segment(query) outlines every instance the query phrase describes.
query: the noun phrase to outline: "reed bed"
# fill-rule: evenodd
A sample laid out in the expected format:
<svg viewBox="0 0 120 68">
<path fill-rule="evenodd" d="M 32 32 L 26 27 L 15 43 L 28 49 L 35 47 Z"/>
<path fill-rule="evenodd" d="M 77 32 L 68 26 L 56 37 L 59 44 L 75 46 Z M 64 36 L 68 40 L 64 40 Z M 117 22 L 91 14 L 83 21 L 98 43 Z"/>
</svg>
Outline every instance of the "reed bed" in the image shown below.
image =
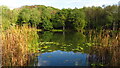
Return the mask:
<svg viewBox="0 0 120 68">
<path fill-rule="evenodd" d="M 107 46 L 95 46 L 93 47 L 92 48 L 90 54 L 92 56 L 89 56 L 89 59 L 93 59 L 89 62 L 92 63 L 96 63 L 97 65 L 97 63 L 101 64 L 105 66 L 120 66 L 120 46 L 113 46 L 107 47 L 109 46 L 105 47 Z"/>
<path fill-rule="evenodd" d="M 91 48 L 89 59 L 91 59 L 90 63 L 101 63 L 102 65 L 109 66 L 119 66 L 120 64 L 120 32 L 116 32 L 115 34 L 115 32 L 107 31 L 102 31 L 104 32 L 100 32 L 99 34 L 94 35 L 92 43 L 93 41 L 95 43 Z"/>
<path fill-rule="evenodd" d="M 35 28 L 27 27 L 29 26 L 24 26 L 20 27 L 16 26 L 17 27 L 11 27 L 8 29 L 3 31 L 2 34 L 2 65 L 5 66 L 21 66 L 25 65 L 29 58 L 28 57 L 30 53 L 34 52 L 33 49 L 34 51 L 36 47 L 37 49 L 37 43 L 38 37 L 37 32 Z"/>
<path fill-rule="evenodd" d="M 88 42 L 93 43 L 95 43 L 95 46 L 116 46 L 120 45 L 120 41 L 119 43 L 120 39 L 120 32 L 109 31 L 105 30 L 107 31 L 102 31 L 98 32 L 94 31 L 90 31 L 88 32 L 89 36 L 88 34 L 89 38 Z"/>
</svg>

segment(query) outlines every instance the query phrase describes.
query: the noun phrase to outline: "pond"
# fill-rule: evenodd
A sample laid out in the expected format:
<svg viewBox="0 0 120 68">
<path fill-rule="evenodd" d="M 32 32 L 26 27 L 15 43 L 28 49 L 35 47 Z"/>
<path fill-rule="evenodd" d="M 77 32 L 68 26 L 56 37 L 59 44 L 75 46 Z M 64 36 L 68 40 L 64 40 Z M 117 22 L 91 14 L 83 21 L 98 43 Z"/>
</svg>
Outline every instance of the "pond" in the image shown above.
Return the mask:
<svg viewBox="0 0 120 68">
<path fill-rule="evenodd" d="M 107 66 L 111 65 L 114 66 L 118 66 L 120 63 L 119 58 L 120 60 L 120 57 L 118 57 L 120 53 L 119 47 L 118 46 L 119 42 L 109 43 L 116 40 L 119 41 L 119 37 L 116 39 L 115 38 L 120 35 L 119 34 L 118 32 L 103 32 L 103 33 L 91 31 L 85 32 L 52 32 L 46 31 L 44 32 L 39 32 L 39 41 L 40 43 L 39 48 L 40 48 L 38 53 L 36 53 L 37 55 L 31 62 L 29 65 L 30 66 L 105 66 L 103 65 Z M 114 46 L 108 46 L 110 45 L 116 45 Z M 109 38 L 108 36 L 109 34 Z M 116 60 L 118 61 L 115 61 Z"/>
</svg>

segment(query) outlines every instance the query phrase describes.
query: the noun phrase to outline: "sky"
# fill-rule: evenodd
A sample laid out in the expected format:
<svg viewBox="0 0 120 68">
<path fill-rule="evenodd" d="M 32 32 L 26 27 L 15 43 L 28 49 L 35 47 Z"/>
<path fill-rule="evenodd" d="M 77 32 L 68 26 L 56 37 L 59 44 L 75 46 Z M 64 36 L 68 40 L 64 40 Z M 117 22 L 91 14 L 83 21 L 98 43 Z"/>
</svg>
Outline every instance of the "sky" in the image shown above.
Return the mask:
<svg viewBox="0 0 120 68">
<path fill-rule="evenodd" d="M 118 3 L 120 0 L 0 0 L 0 5 L 5 5 L 9 7 L 11 9 L 18 8 L 25 5 L 41 5 L 50 6 L 61 9 L 64 8 L 73 8 L 78 7 L 76 8 L 81 8 L 85 6 L 87 7 L 90 6 L 88 7 L 92 6 L 96 6 L 109 5 L 118 4 Z"/>
</svg>

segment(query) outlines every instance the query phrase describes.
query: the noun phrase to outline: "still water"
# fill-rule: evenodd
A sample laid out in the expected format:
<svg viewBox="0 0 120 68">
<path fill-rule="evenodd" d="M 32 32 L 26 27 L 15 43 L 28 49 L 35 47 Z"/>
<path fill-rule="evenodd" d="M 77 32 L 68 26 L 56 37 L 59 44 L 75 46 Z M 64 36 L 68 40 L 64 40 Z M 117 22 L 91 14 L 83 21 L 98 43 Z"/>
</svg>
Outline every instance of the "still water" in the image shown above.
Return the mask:
<svg viewBox="0 0 120 68">
<path fill-rule="evenodd" d="M 57 51 L 52 52 L 48 53 L 44 53 L 39 56 L 38 57 L 38 66 L 84 66 L 88 65 L 86 61 L 87 61 L 87 54 L 77 53 L 72 52 L 74 51 L 69 52 L 57 50 Z"/>
<path fill-rule="evenodd" d="M 40 38 L 39 40 L 41 44 L 40 45 L 39 53 L 36 53 L 37 55 L 30 64 L 30 66 L 97 66 L 109 65 L 113 64 L 113 66 L 118 65 L 120 64 L 120 60 L 119 62 L 120 57 L 115 57 L 120 55 L 117 54 L 120 54 L 120 50 L 119 49 L 120 47 L 115 47 L 116 49 L 113 47 L 100 46 L 100 44 L 105 45 L 110 45 L 113 43 L 109 43 L 109 41 L 107 39 L 112 39 L 114 42 L 114 37 L 115 37 L 119 34 L 114 33 L 110 33 L 111 36 L 108 38 L 107 37 L 107 35 L 106 35 L 102 37 L 102 35 L 99 36 L 100 33 L 91 32 L 80 33 L 82 32 L 51 32 L 47 31 L 43 32 L 39 32 L 39 36 Z M 98 45 L 96 48 L 96 46 L 94 47 L 91 45 Z M 103 42 L 102 41 L 102 40 L 106 41 L 105 43 Z M 113 45 L 118 45 L 118 42 L 116 44 Z M 117 62 L 115 61 L 116 59 L 117 61 Z M 108 43 L 106 43 L 107 41 Z M 101 38 L 98 38 L 99 37 Z M 102 38 L 104 39 L 101 39 Z M 118 41 L 118 38 L 117 40 Z"/>
</svg>

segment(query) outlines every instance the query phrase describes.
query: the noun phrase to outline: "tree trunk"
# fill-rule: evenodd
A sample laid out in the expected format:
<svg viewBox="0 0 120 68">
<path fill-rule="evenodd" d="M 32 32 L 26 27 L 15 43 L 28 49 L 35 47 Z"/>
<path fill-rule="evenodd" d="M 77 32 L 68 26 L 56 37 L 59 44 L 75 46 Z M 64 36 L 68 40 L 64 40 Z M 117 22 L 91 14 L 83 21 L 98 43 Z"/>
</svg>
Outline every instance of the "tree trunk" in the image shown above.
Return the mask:
<svg viewBox="0 0 120 68">
<path fill-rule="evenodd" d="M 115 22 L 113 22 L 113 30 L 115 30 Z"/>
<path fill-rule="evenodd" d="M 65 26 L 63 26 L 63 36 L 65 36 L 65 32 L 64 29 L 65 31 Z"/>
<path fill-rule="evenodd" d="M 65 30 L 65 26 L 63 26 L 63 32 Z"/>
</svg>

